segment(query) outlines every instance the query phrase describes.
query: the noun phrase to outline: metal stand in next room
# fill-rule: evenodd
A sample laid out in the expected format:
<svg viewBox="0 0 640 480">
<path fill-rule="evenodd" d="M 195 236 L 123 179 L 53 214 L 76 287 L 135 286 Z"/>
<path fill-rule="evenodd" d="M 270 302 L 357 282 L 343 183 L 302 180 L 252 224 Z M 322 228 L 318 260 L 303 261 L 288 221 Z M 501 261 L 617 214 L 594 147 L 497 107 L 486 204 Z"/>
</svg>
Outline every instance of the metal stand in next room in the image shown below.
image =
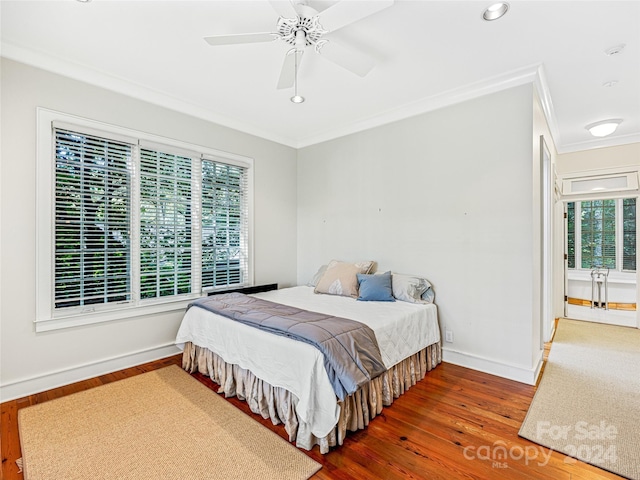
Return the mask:
<svg viewBox="0 0 640 480">
<path fill-rule="evenodd" d="M 609 310 L 608 301 L 608 284 L 609 268 L 603 269 L 596 267 L 591 272 L 591 308 L 604 308 L 605 310 Z"/>
</svg>

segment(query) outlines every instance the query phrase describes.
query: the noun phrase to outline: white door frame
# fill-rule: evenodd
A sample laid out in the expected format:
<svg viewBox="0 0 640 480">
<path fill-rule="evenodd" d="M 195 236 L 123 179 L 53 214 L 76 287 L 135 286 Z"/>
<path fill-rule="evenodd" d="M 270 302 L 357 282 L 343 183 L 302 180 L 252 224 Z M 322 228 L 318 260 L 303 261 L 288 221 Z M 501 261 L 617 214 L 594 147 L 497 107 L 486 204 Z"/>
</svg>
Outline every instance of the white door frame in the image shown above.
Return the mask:
<svg viewBox="0 0 640 480">
<path fill-rule="evenodd" d="M 553 245 L 554 234 L 553 221 L 553 212 L 555 193 L 551 156 L 543 135 L 540 135 L 540 176 L 541 218 L 540 240 L 541 244 L 540 307 L 540 349 L 544 348 L 544 343 L 550 340 L 552 333 L 554 317 L 553 302 L 553 254 L 554 250 Z"/>
</svg>

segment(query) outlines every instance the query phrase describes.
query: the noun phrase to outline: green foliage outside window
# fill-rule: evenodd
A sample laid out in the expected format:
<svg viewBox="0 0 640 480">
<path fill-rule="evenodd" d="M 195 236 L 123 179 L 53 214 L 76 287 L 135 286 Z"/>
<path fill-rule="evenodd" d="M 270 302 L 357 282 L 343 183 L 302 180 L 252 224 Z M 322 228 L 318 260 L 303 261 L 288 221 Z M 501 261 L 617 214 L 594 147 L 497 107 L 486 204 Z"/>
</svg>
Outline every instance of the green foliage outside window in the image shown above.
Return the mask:
<svg viewBox="0 0 640 480">
<path fill-rule="evenodd" d="M 581 202 L 581 268 L 588 269 L 599 267 L 616 269 L 616 200 L 608 200 L 597 200 Z"/>
<path fill-rule="evenodd" d="M 207 288 L 241 284 L 246 281 L 248 264 L 247 239 L 247 167 L 170 153 L 112 139 L 55 128 L 55 233 L 54 296 L 56 309 L 114 302 L 125 302 L 198 293 Z M 199 213 L 202 221 L 194 225 L 193 220 Z M 202 262 L 199 267 L 193 260 L 201 255 Z M 202 168 L 202 184 L 196 183 Z M 132 278 L 140 280 L 132 286 Z"/>
<path fill-rule="evenodd" d="M 211 287 L 238 284 L 243 281 L 241 268 L 242 258 L 241 240 L 243 236 L 242 214 L 244 202 L 243 194 L 244 188 L 244 169 L 236 166 L 217 163 L 204 160 L 202 165 L 202 287 Z"/>
<path fill-rule="evenodd" d="M 571 202 L 567 204 L 567 240 L 568 262 L 568 268 L 575 268 L 576 261 L 575 242 L 575 202 Z"/>
<path fill-rule="evenodd" d="M 590 270 L 597 267 L 609 268 L 615 270 L 636 271 L 636 198 L 627 198 L 625 199 L 613 199 L 572 202 L 567 203 L 567 246 L 568 268 L 576 268 L 578 255 L 580 259 L 579 268 Z M 618 265 L 618 249 L 622 249 L 622 264 Z M 622 229 L 622 241 L 619 245 L 617 229 Z M 580 241 L 580 252 L 576 251 L 578 237 Z M 580 214 L 579 222 L 576 217 L 579 210 Z"/>
<path fill-rule="evenodd" d="M 191 293 L 191 258 L 192 254 L 191 215 L 191 158 L 141 148 L 140 203 L 140 298 L 145 299 Z"/>
<path fill-rule="evenodd" d="M 623 200 L 623 270 L 636 271 L 636 198 L 628 198 Z"/>
<path fill-rule="evenodd" d="M 54 294 L 56 308 L 124 301 L 130 299 L 130 275 L 129 236 L 130 180 L 128 168 L 131 152 L 129 145 L 63 130 L 56 130 L 55 185 L 55 271 Z"/>
</svg>

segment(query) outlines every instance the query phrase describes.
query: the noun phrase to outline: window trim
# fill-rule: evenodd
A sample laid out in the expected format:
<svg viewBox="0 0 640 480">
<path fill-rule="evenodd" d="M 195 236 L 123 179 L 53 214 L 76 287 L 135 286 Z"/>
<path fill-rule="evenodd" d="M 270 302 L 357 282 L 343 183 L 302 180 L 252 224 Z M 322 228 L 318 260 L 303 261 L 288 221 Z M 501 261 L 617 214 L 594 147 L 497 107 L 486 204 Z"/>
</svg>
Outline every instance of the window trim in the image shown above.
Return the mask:
<svg viewBox="0 0 640 480">
<path fill-rule="evenodd" d="M 601 194 L 616 192 L 633 191 L 637 191 L 639 187 L 638 176 L 638 170 L 632 170 L 600 172 L 594 175 L 566 176 L 562 178 L 562 191 L 563 195 L 572 196 L 587 195 L 596 193 Z M 616 180 L 618 179 L 624 179 L 624 185 L 614 186 L 606 186 L 598 184 L 598 182 L 605 182 L 608 180 Z M 590 183 L 597 186 L 590 189 L 583 189 L 577 188 L 579 183 Z M 615 171 L 620 169 L 611 169 Z"/>
<path fill-rule="evenodd" d="M 254 278 L 254 244 L 253 239 L 254 215 L 254 162 L 252 158 L 110 124 L 52 110 L 38 107 L 36 113 L 36 281 L 35 289 L 36 303 L 35 331 L 40 332 L 174 311 L 183 310 L 189 302 L 207 294 L 197 293 L 173 296 L 168 298 L 137 300 L 129 302 L 126 306 L 108 305 L 94 305 L 71 312 L 67 311 L 56 312 L 54 306 L 54 241 L 55 203 L 53 199 L 55 185 L 55 164 L 52 160 L 55 149 L 55 139 L 52 125 L 75 128 L 79 131 L 109 138 L 134 140 L 136 144 L 155 144 L 182 152 L 197 152 L 198 158 L 213 157 L 225 163 L 247 168 L 248 245 L 247 282 L 252 285 Z M 137 221 L 140 213 L 132 212 L 132 221 Z M 131 253 L 135 256 L 136 246 Z"/>
</svg>

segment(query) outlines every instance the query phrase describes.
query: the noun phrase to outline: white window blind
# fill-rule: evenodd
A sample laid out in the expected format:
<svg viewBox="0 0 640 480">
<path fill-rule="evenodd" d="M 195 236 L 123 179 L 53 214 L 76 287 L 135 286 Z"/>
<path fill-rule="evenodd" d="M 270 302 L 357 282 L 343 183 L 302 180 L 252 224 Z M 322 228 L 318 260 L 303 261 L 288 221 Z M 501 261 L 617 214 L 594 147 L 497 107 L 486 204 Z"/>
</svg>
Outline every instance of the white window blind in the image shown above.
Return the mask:
<svg viewBox="0 0 640 480">
<path fill-rule="evenodd" d="M 140 153 L 140 278 L 140 299 L 154 298 L 192 293 L 192 214 L 191 210 L 192 158 L 156 150 L 141 148 Z"/>
<path fill-rule="evenodd" d="M 248 282 L 248 228 L 247 169 L 241 166 L 225 164 L 211 159 L 202 159 L 202 209 L 201 213 L 202 235 L 202 289 L 214 289 L 221 286 L 232 285 L 242 285 Z"/>
<path fill-rule="evenodd" d="M 131 300 L 130 265 L 131 254 L 130 241 L 130 176 L 132 145 L 113 140 L 55 128 L 55 253 L 54 294 L 55 308 L 71 307 L 127 301 Z"/>
<path fill-rule="evenodd" d="M 250 284 L 252 280 L 251 248 L 253 160 L 247 157 L 43 109 L 38 109 L 37 176 L 37 232 L 36 331 L 45 331 L 164 312 L 183 310 L 188 303 L 208 290 Z"/>
</svg>

